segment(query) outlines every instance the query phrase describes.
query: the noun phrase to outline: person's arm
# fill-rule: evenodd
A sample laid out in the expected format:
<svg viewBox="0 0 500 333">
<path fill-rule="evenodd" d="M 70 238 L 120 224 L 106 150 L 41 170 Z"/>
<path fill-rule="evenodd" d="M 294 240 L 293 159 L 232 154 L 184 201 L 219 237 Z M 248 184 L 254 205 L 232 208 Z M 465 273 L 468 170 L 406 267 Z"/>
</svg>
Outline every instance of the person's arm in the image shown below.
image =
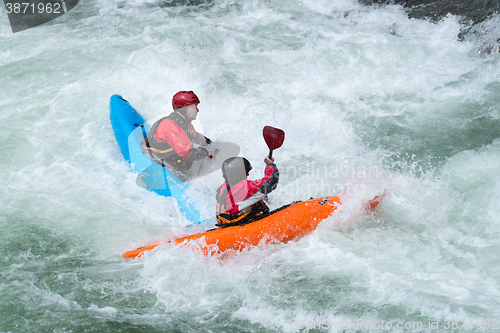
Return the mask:
<svg viewBox="0 0 500 333">
<path fill-rule="evenodd" d="M 268 163 L 265 169 L 265 175 L 262 179 L 251 182 L 248 183 L 248 189 L 249 197 L 237 203 L 230 211 L 233 215 L 237 215 L 241 211 L 246 208 L 251 206 L 264 198 L 269 193 L 273 191 L 277 186 L 279 179 L 279 171 L 276 165 L 273 163 L 274 159 L 271 160 L 266 157 Z"/>
<path fill-rule="evenodd" d="M 184 159 L 189 162 L 194 160 L 203 158 L 210 155 L 208 154 L 211 153 L 204 148 L 201 147 L 197 148 L 193 148 L 191 149 L 189 155 Z"/>
<path fill-rule="evenodd" d="M 194 134 L 195 140 L 194 138 L 195 143 L 196 143 L 203 146 L 209 145 L 212 141 L 208 138 L 203 135 L 203 134 L 196 132 L 196 131 L 191 123 L 191 130 L 195 135 Z M 210 158 L 214 158 L 215 157 L 215 153 L 212 151 L 208 151 L 208 155 L 203 156 L 210 156 Z"/>
<path fill-rule="evenodd" d="M 197 132 L 192 124 L 190 124 L 191 131 L 195 138 L 194 142 L 200 145 L 209 145 L 212 141 L 207 137 L 202 134 Z"/>
<path fill-rule="evenodd" d="M 200 133 L 196 133 L 194 141 L 196 141 L 194 142 L 200 145 L 206 145 L 207 143 L 205 139 L 205 137 L 204 135 Z"/>
<path fill-rule="evenodd" d="M 263 183 L 259 189 L 259 193 L 260 192 L 266 195 L 271 192 L 277 187 L 279 180 L 279 171 L 277 167 L 273 162 L 274 162 L 274 158 L 270 159 L 266 157 L 265 161 L 267 165 L 265 171 L 266 176 L 269 175 L 269 178 Z"/>
<path fill-rule="evenodd" d="M 257 193 L 250 197 L 237 203 L 236 206 L 229 210 L 229 213 L 230 211 L 232 215 L 238 215 L 240 211 L 244 210 L 244 209 L 253 205 L 266 197 L 266 195 L 260 192 L 257 192 Z"/>
</svg>

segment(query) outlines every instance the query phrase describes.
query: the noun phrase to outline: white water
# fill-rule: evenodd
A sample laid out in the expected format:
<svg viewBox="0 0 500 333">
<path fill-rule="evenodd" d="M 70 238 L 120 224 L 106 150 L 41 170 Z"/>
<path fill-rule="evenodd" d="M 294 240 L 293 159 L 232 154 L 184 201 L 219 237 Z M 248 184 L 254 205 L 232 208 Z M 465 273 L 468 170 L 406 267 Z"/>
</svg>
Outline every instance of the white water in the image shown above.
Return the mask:
<svg viewBox="0 0 500 333">
<path fill-rule="evenodd" d="M 461 28 L 458 17 L 449 16 L 437 24 L 408 18 L 399 6 L 365 7 L 354 1 L 218 1 L 198 6 L 170 6 L 168 2 L 120 1 L 82 2 L 67 15 L 39 27 L 13 34 L 4 11 L 0 11 L 0 121 L 0 214 L 1 236 L 0 331 L 270 332 L 323 331 L 343 332 L 334 324 L 350 322 L 393 323 L 392 329 L 362 325 L 345 331 L 431 331 L 430 323 L 439 321 L 438 331 L 447 332 L 445 319 L 466 321 L 465 331 L 488 331 L 483 320 L 499 320 L 500 275 L 498 263 L 500 168 L 500 70 L 498 54 L 485 54 L 483 42 L 495 40 L 497 17 L 486 21 L 462 42 L 458 38 Z M 344 190 L 346 203 L 314 233 L 296 242 L 255 248 L 228 259 L 206 258 L 181 248 L 163 248 L 135 261 L 123 260 L 119 254 L 149 241 L 183 232 L 170 202 L 138 187 L 120 153 L 109 122 L 108 97 L 118 92 L 149 119 L 171 112 L 171 95 L 184 89 L 194 90 L 201 99 L 199 121 L 203 133 L 214 140 L 236 142 L 253 165 L 252 179 L 262 175 L 267 148 L 261 135 L 263 125 L 277 126 L 286 132 L 285 145 L 274 153 L 281 172 L 280 185 L 270 198 L 274 208 L 294 200 L 323 196 Z M 375 214 L 362 212 L 361 203 L 386 188 L 389 194 Z M 209 192 L 222 181 L 213 177 L 198 186 Z M 422 323 L 422 328 L 404 329 L 404 323 Z"/>
</svg>

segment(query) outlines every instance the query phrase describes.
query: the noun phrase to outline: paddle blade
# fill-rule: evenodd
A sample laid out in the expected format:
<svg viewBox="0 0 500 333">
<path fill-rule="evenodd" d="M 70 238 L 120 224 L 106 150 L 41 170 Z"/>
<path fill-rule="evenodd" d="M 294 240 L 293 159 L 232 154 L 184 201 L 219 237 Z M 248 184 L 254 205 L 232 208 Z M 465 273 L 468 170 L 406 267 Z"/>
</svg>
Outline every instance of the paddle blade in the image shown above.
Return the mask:
<svg viewBox="0 0 500 333">
<path fill-rule="evenodd" d="M 284 141 L 285 135 L 284 131 L 280 129 L 269 126 L 265 126 L 263 130 L 263 135 L 266 143 L 270 150 L 273 150 L 278 148 L 281 147 Z"/>
</svg>

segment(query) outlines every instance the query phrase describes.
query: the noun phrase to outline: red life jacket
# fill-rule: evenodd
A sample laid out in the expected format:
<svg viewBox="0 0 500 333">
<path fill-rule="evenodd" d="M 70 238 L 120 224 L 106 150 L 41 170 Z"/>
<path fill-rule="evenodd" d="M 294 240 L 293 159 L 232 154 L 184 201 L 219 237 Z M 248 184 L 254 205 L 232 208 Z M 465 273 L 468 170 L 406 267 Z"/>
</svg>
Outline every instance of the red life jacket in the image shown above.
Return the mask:
<svg viewBox="0 0 500 333">
<path fill-rule="evenodd" d="M 145 152 L 155 161 L 161 164 L 165 162 L 177 169 L 182 170 L 189 169 L 194 159 L 199 157 L 203 157 L 208 154 L 204 148 L 198 148 L 196 151 L 193 147 L 193 143 L 201 144 L 205 143 L 205 139 L 203 135 L 197 133 L 190 121 L 181 116 L 178 112 L 174 112 L 169 115 L 160 119 L 154 123 L 150 130 L 146 139 L 142 146 Z"/>
<path fill-rule="evenodd" d="M 163 154 L 171 155 L 176 154 L 182 158 L 187 158 L 195 140 L 197 133 L 192 124 L 188 120 L 184 118 L 177 112 L 173 112 L 168 116 L 162 118 L 153 124 L 148 135 L 148 142 L 151 148 L 158 150 L 163 151 Z M 171 147 L 173 149 L 167 152 Z"/>
<path fill-rule="evenodd" d="M 265 171 L 265 175 L 261 180 L 250 181 L 245 179 L 232 186 L 226 183 L 222 184 L 218 189 L 216 195 L 217 204 L 216 207 L 216 213 L 219 226 L 224 226 L 228 224 L 237 222 L 242 225 L 243 220 L 254 216 L 260 212 L 268 212 L 269 208 L 261 201 L 266 195 L 276 188 L 279 180 L 279 170 L 275 164 L 271 163 L 266 166 Z"/>
</svg>

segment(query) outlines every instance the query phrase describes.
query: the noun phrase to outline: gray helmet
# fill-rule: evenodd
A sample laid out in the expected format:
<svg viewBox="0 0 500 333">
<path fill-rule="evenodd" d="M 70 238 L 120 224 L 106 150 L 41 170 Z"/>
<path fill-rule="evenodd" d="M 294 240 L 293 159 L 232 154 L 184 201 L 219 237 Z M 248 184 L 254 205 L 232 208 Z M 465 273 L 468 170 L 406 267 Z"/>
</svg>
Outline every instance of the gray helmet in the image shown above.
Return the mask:
<svg viewBox="0 0 500 333">
<path fill-rule="evenodd" d="M 251 164 L 246 158 L 240 157 L 233 157 L 226 159 L 223 163 L 221 167 L 224 179 L 230 184 L 235 184 L 244 179 L 246 179 L 247 175 L 252 168 Z"/>
</svg>

